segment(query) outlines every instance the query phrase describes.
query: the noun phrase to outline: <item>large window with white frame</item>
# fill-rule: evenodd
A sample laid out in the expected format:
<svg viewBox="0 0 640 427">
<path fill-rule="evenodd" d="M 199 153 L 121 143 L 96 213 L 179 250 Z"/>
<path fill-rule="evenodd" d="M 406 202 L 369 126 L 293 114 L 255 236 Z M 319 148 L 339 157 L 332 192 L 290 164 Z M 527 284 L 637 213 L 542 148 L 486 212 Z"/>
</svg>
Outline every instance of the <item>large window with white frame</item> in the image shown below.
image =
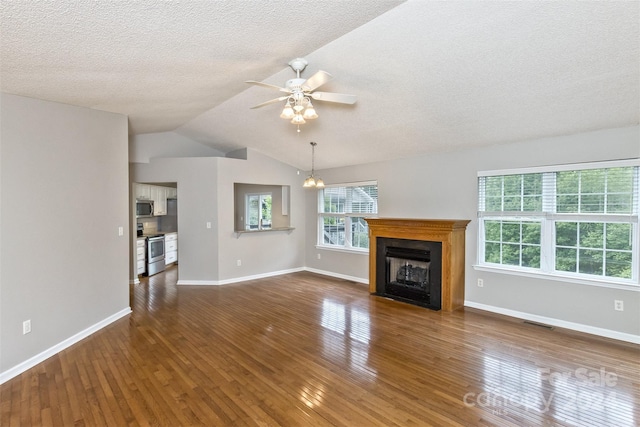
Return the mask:
<svg viewBox="0 0 640 427">
<path fill-rule="evenodd" d="M 330 248 L 343 249 L 358 251 L 368 251 L 369 246 L 368 233 L 368 226 L 364 218 L 377 214 L 377 201 L 378 197 L 377 182 L 373 181 L 348 184 L 329 185 L 318 191 L 318 245 Z"/>
<path fill-rule="evenodd" d="M 482 267 L 492 267 L 527 273 L 537 273 L 579 280 L 627 285 L 639 285 L 640 243 L 638 222 L 640 158 L 620 161 L 566 165 L 503 171 L 479 172 L 478 177 L 479 207 L 478 205 L 479 231 L 478 264 Z"/>
</svg>

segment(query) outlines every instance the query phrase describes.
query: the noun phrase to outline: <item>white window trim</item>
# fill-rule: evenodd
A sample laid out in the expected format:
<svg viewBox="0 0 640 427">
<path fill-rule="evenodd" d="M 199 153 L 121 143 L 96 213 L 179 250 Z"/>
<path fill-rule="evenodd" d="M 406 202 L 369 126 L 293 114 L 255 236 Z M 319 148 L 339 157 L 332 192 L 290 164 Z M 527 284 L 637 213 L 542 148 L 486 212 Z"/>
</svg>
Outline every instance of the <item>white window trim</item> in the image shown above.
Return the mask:
<svg viewBox="0 0 640 427">
<path fill-rule="evenodd" d="M 540 278 L 610 288 L 629 290 L 640 292 L 640 227 L 639 220 L 640 212 L 628 214 L 571 214 L 544 212 L 490 212 L 478 211 L 477 263 L 473 266 L 475 270 Z M 541 242 L 555 242 L 554 227 L 550 226 L 556 221 L 626 222 L 632 224 L 632 237 L 634 250 L 632 254 L 632 279 L 626 279 L 556 271 L 553 251 L 555 244 L 542 245 L 541 252 L 540 269 L 480 262 L 484 259 L 484 219 L 506 219 L 541 220 Z M 625 167 L 640 167 L 640 158 L 613 161 L 595 162 L 526 168 L 484 171 L 479 171 L 477 177 L 481 177 L 567 171 L 590 169 L 599 169 Z M 640 189 L 635 188 L 636 197 L 640 198 Z M 480 209 L 482 201 L 478 199 L 478 205 Z"/>
</svg>

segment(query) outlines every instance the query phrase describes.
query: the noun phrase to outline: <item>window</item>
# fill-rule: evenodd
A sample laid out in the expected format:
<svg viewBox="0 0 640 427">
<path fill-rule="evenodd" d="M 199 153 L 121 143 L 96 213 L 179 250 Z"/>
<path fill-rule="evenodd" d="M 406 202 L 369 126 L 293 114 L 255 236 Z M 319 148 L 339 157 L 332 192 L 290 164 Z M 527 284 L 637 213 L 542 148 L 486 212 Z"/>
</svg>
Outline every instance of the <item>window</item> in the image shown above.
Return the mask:
<svg viewBox="0 0 640 427">
<path fill-rule="evenodd" d="M 367 182 L 365 183 L 347 184 L 326 187 L 318 192 L 318 245 L 329 247 L 365 251 L 369 249 L 368 226 L 364 218 L 377 213 L 377 182 Z"/>
<path fill-rule="evenodd" d="M 245 230 L 262 230 L 271 228 L 272 212 L 272 197 L 271 193 L 264 193 L 260 194 L 246 194 L 246 212 L 245 216 L 246 220 L 245 226 Z"/>
<path fill-rule="evenodd" d="M 634 160 L 479 173 L 478 183 L 479 197 L 479 265 L 491 266 L 579 279 L 638 285 L 640 244 L 638 235 L 639 160 Z"/>
</svg>

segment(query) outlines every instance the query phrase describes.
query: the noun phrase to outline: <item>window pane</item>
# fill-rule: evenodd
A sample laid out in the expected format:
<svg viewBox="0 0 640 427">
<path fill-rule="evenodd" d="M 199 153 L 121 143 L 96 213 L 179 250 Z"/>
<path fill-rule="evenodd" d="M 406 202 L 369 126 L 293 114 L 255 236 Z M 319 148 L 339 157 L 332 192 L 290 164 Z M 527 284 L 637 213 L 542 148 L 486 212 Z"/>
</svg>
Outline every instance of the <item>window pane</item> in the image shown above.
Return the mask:
<svg viewBox="0 0 640 427">
<path fill-rule="evenodd" d="M 606 276 L 623 278 L 630 279 L 632 276 L 632 252 L 612 252 L 610 251 L 606 253 Z"/>
<path fill-rule="evenodd" d="M 502 241 L 505 242 L 520 243 L 520 224 L 518 223 L 507 222 L 505 221 L 502 226 Z"/>
<path fill-rule="evenodd" d="M 491 212 L 498 211 L 502 211 L 502 198 L 500 197 L 487 197 L 485 201 L 485 210 Z"/>
<path fill-rule="evenodd" d="M 485 243 L 485 262 L 491 263 L 495 263 L 499 264 L 501 259 L 500 253 L 501 253 L 500 247 L 501 247 L 500 243 Z"/>
<path fill-rule="evenodd" d="M 502 249 L 502 264 L 511 265 L 520 265 L 520 246 L 515 244 L 503 244 Z"/>
<path fill-rule="evenodd" d="M 576 194 L 558 194 L 556 198 L 556 211 L 559 213 L 567 213 L 578 212 L 579 206 L 579 196 Z"/>
<path fill-rule="evenodd" d="M 632 203 L 633 197 L 631 192 L 626 194 L 607 194 L 607 204 L 606 209 L 607 213 L 617 213 L 626 214 L 631 213 L 632 207 Z"/>
<path fill-rule="evenodd" d="M 491 198 L 495 198 L 502 199 L 502 176 L 491 176 L 485 178 L 485 191 L 486 197 Z"/>
<path fill-rule="evenodd" d="M 521 209 L 521 198 L 518 194 L 518 196 L 505 196 L 504 199 L 504 211 L 520 211 Z"/>
<path fill-rule="evenodd" d="M 603 250 L 581 249 L 579 251 L 579 273 L 597 275 L 603 275 Z"/>
<path fill-rule="evenodd" d="M 605 197 L 604 194 L 583 194 L 580 198 L 580 212 L 604 213 L 604 201 Z"/>
<path fill-rule="evenodd" d="M 612 168 L 607 170 L 607 193 L 632 193 L 633 189 L 633 167 L 626 167 L 624 168 Z"/>
<path fill-rule="evenodd" d="M 556 222 L 556 245 L 561 246 L 566 246 L 577 247 L 577 222 Z"/>
<path fill-rule="evenodd" d="M 522 175 L 508 175 L 504 177 L 504 196 L 512 196 L 514 195 L 519 197 L 522 193 L 521 182 L 522 184 Z"/>
<path fill-rule="evenodd" d="M 501 221 L 485 221 L 485 240 L 490 241 L 499 242 L 501 234 Z"/>
<path fill-rule="evenodd" d="M 556 248 L 556 264 L 555 269 L 559 271 L 576 272 L 577 266 L 577 250 L 568 248 Z"/>
<path fill-rule="evenodd" d="M 580 185 L 579 184 L 580 179 L 580 175 L 579 171 L 565 171 L 561 172 L 556 172 L 556 188 L 557 194 L 578 194 Z"/>
<path fill-rule="evenodd" d="M 613 249 L 631 251 L 632 249 L 632 225 L 628 223 L 606 223 L 606 249 Z"/>
<path fill-rule="evenodd" d="M 581 191 L 583 194 L 594 193 L 600 194 L 604 193 L 605 189 L 605 169 L 592 169 L 590 170 L 584 170 L 580 171 Z"/>
<path fill-rule="evenodd" d="M 523 246 L 522 251 L 522 267 L 539 268 L 540 266 L 540 253 L 541 249 L 540 246 Z"/>
<path fill-rule="evenodd" d="M 578 227 L 579 229 L 579 246 L 582 248 L 604 248 L 604 223 L 593 223 L 581 222 Z"/>
<path fill-rule="evenodd" d="M 323 212 L 332 213 L 344 213 L 345 204 L 346 196 L 346 187 L 334 187 L 332 188 L 325 188 L 323 191 L 324 201 Z"/>
<path fill-rule="evenodd" d="M 364 218 L 360 217 L 351 217 L 351 237 L 352 247 L 361 248 L 369 248 L 368 226 Z"/>
<path fill-rule="evenodd" d="M 330 245 L 339 245 L 344 246 L 345 242 L 345 219 L 338 217 L 329 217 L 325 216 L 323 219 L 323 243 Z"/>
<path fill-rule="evenodd" d="M 352 187 L 347 189 L 347 199 L 345 208 L 345 212 L 350 213 L 377 213 L 377 186 L 360 186 L 358 187 Z"/>
<path fill-rule="evenodd" d="M 535 244 L 539 245 L 541 237 L 541 223 L 522 223 L 522 243 Z"/>
<path fill-rule="evenodd" d="M 259 222 L 260 216 L 260 200 L 259 195 L 248 195 L 247 198 L 247 215 L 246 228 L 247 230 L 258 229 Z"/>
</svg>

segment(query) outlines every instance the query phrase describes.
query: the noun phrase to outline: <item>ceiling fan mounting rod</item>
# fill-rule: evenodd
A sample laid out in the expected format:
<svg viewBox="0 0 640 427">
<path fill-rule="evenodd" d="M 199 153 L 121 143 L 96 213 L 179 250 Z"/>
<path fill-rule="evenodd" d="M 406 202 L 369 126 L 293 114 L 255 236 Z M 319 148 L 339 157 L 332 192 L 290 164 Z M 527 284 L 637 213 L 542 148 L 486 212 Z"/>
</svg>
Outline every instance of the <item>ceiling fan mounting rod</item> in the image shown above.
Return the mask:
<svg viewBox="0 0 640 427">
<path fill-rule="evenodd" d="M 292 60 L 287 64 L 296 72 L 298 80 L 300 77 L 300 73 L 305 69 L 308 64 L 307 60 L 303 58 L 296 58 Z"/>
</svg>

